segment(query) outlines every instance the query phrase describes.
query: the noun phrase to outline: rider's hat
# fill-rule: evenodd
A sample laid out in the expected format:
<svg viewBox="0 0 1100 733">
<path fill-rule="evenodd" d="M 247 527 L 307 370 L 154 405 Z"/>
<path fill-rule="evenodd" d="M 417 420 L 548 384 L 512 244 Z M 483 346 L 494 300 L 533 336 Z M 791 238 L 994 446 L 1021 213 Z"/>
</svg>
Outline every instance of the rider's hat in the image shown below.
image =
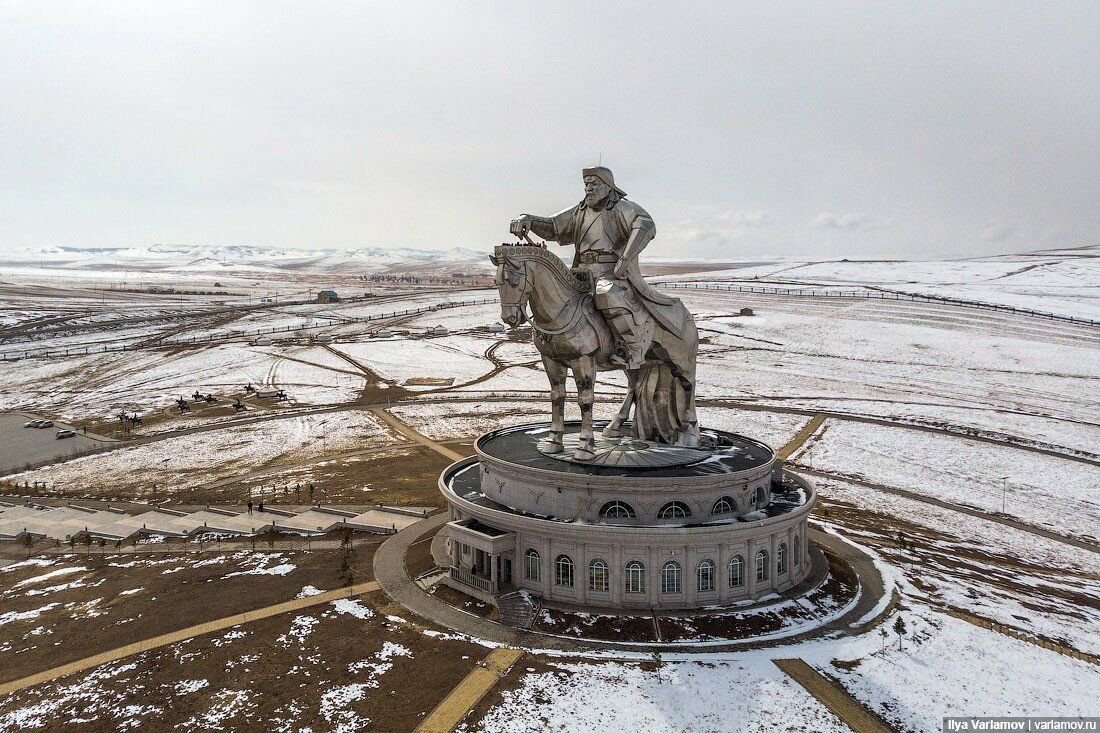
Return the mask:
<svg viewBox="0 0 1100 733">
<path fill-rule="evenodd" d="M 582 169 L 582 178 L 590 176 L 594 176 L 606 184 L 620 195 L 625 197 L 626 193 L 621 188 L 617 187 L 614 181 L 614 177 L 612 171 L 608 168 L 600 166 Z"/>
</svg>

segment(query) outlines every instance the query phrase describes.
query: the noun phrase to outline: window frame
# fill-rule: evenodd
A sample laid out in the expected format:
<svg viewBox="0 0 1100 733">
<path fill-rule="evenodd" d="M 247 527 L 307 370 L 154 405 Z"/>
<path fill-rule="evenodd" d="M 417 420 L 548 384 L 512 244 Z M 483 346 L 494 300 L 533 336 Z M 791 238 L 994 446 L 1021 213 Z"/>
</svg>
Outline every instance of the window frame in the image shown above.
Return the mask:
<svg viewBox="0 0 1100 733">
<path fill-rule="evenodd" d="M 728 579 L 729 587 L 734 588 L 740 588 L 745 587 L 745 561 L 743 555 L 737 554 L 732 558 L 728 564 Z M 734 583 L 734 569 L 736 566 L 737 571 L 736 583 Z"/>
<path fill-rule="evenodd" d="M 524 554 L 524 576 L 526 580 L 537 582 L 541 582 L 541 556 L 539 552 L 533 548 L 528 548 Z"/>
<path fill-rule="evenodd" d="M 588 590 L 594 592 L 610 592 L 610 567 L 608 563 L 600 558 L 596 558 L 589 563 L 588 570 Z M 602 583 L 597 583 L 598 574 L 602 574 Z"/>
<path fill-rule="evenodd" d="M 604 503 L 599 512 L 600 519 L 629 519 L 636 518 L 637 514 L 630 504 L 617 499 Z M 610 510 L 625 511 L 625 514 L 610 514 Z"/>
<path fill-rule="evenodd" d="M 646 571 L 645 564 L 637 560 L 632 560 L 626 564 L 624 573 L 625 593 L 638 594 L 646 593 Z M 637 583 L 633 583 L 636 579 Z"/>
<path fill-rule="evenodd" d="M 678 562 L 670 560 L 662 564 L 661 575 L 661 594 L 681 594 L 683 591 L 683 584 L 682 580 L 683 576 L 682 568 Z"/>
<path fill-rule="evenodd" d="M 770 553 L 764 549 L 760 549 L 757 553 L 755 563 L 756 582 L 766 582 L 769 578 L 769 567 Z"/>
<path fill-rule="evenodd" d="M 691 511 L 689 506 L 683 502 L 675 500 L 663 505 L 657 514 L 657 519 L 685 519 L 692 516 Z M 678 516 L 676 512 L 680 513 Z"/>
<path fill-rule="evenodd" d="M 716 590 L 715 575 L 715 563 L 708 558 L 699 562 L 696 572 L 697 588 L 697 592 L 712 592 Z M 704 584 L 704 576 L 708 581 Z"/>
<path fill-rule="evenodd" d="M 575 587 L 575 564 L 569 555 L 561 554 L 554 560 L 554 585 L 558 587 L 569 588 Z M 564 582 L 567 578 L 568 582 Z"/>
<path fill-rule="evenodd" d="M 712 505 L 711 516 L 718 516 L 728 514 L 736 513 L 736 502 L 732 497 L 726 496 L 722 496 Z M 719 511 L 719 504 L 725 504 L 730 508 L 727 510 Z"/>
</svg>

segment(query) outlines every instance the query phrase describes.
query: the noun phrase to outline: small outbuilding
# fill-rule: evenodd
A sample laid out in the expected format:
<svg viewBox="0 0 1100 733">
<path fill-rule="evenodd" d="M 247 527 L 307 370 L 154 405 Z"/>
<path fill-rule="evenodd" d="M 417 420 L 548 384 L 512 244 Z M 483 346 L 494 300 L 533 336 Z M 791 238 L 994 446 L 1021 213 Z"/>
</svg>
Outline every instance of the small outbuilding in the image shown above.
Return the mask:
<svg viewBox="0 0 1100 733">
<path fill-rule="evenodd" d="M 739 312 L 739 316 L 753 316 L 754 312 L 752 308 L 748 307 L 742 307 Z"/>
<path fill-rule="evenodd" d="M 494 323 L 489 325 L 489 331 L 493 333 L 501 333 L 505 331 L 504 325 L 500 323 Z"/>
<path fill-rule="evenodd" d="M 376 332 L 374 335 L 379 338 L 390 338 L 394 336 L 394 332 L 392 330 L 384 328 Z"/>
<path fill-rule="evenodd" d="M 433 327 L 428 329 L 428 335 L 436 336 L 439 335 L 446 335 L 450 332 L 445 326 L 441 325 L 437 325 Z"/>
<path fill-rule="evenodd" d="M 335 290 L 320 290 L 317 296 L 317 302 L 322 303 L 332 303 L 341 301 Z"/>
</svg>

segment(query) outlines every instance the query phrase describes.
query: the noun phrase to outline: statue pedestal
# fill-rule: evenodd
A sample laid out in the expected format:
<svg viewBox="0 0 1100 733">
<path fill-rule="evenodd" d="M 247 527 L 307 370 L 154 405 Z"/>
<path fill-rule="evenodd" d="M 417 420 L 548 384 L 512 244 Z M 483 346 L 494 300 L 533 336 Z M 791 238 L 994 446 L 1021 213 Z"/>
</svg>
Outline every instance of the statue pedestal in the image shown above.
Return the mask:
<svg viewBox="0 0 1100 733">
<path fill-rule="evenodd" d="M 537 444 L 538 451 L 552 459 L 583 465 L 627 467 L 632 468 L 655 468 L 685 466 L 708 458 L 716 451 L 712 448 L 701 446 L 695 448 L 676 446 L 628 437 L 618 438 L 596 437 L 594 451 L 596 457 L 586 460 L 578 460 L 573 457 L 579 442 L 578 433 L 566 433 L 561 448 L 544 440 Z"/>
</svg>

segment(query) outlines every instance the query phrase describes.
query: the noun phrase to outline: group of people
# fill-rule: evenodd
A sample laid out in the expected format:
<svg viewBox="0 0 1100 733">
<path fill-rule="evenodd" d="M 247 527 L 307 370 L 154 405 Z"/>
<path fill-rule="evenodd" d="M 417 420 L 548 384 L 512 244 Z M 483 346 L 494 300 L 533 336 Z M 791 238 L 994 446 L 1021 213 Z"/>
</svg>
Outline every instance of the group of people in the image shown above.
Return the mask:
<svg viewBox="0 0 1100 733">
<path fill-rule="evenodd" d="M 256 505 L 250 497 L 247 502 L 247 512 L 249 515 L 253 514 L 254 508 L 260 512 L 264 512 L 264 503 L 262 497 Z M 314 501 L 315 487 L 313 483 L 309 483 L 308 487 L 310 504 Z M 296 484 L 294 488 L 296 493 L 300 498 L 301 484 Z M 289 487 L 284 485 L 284 495 L 289 494 Z M 327 494 L 326 490 L 322 489 L 323 493 Z"/>
</svg>

